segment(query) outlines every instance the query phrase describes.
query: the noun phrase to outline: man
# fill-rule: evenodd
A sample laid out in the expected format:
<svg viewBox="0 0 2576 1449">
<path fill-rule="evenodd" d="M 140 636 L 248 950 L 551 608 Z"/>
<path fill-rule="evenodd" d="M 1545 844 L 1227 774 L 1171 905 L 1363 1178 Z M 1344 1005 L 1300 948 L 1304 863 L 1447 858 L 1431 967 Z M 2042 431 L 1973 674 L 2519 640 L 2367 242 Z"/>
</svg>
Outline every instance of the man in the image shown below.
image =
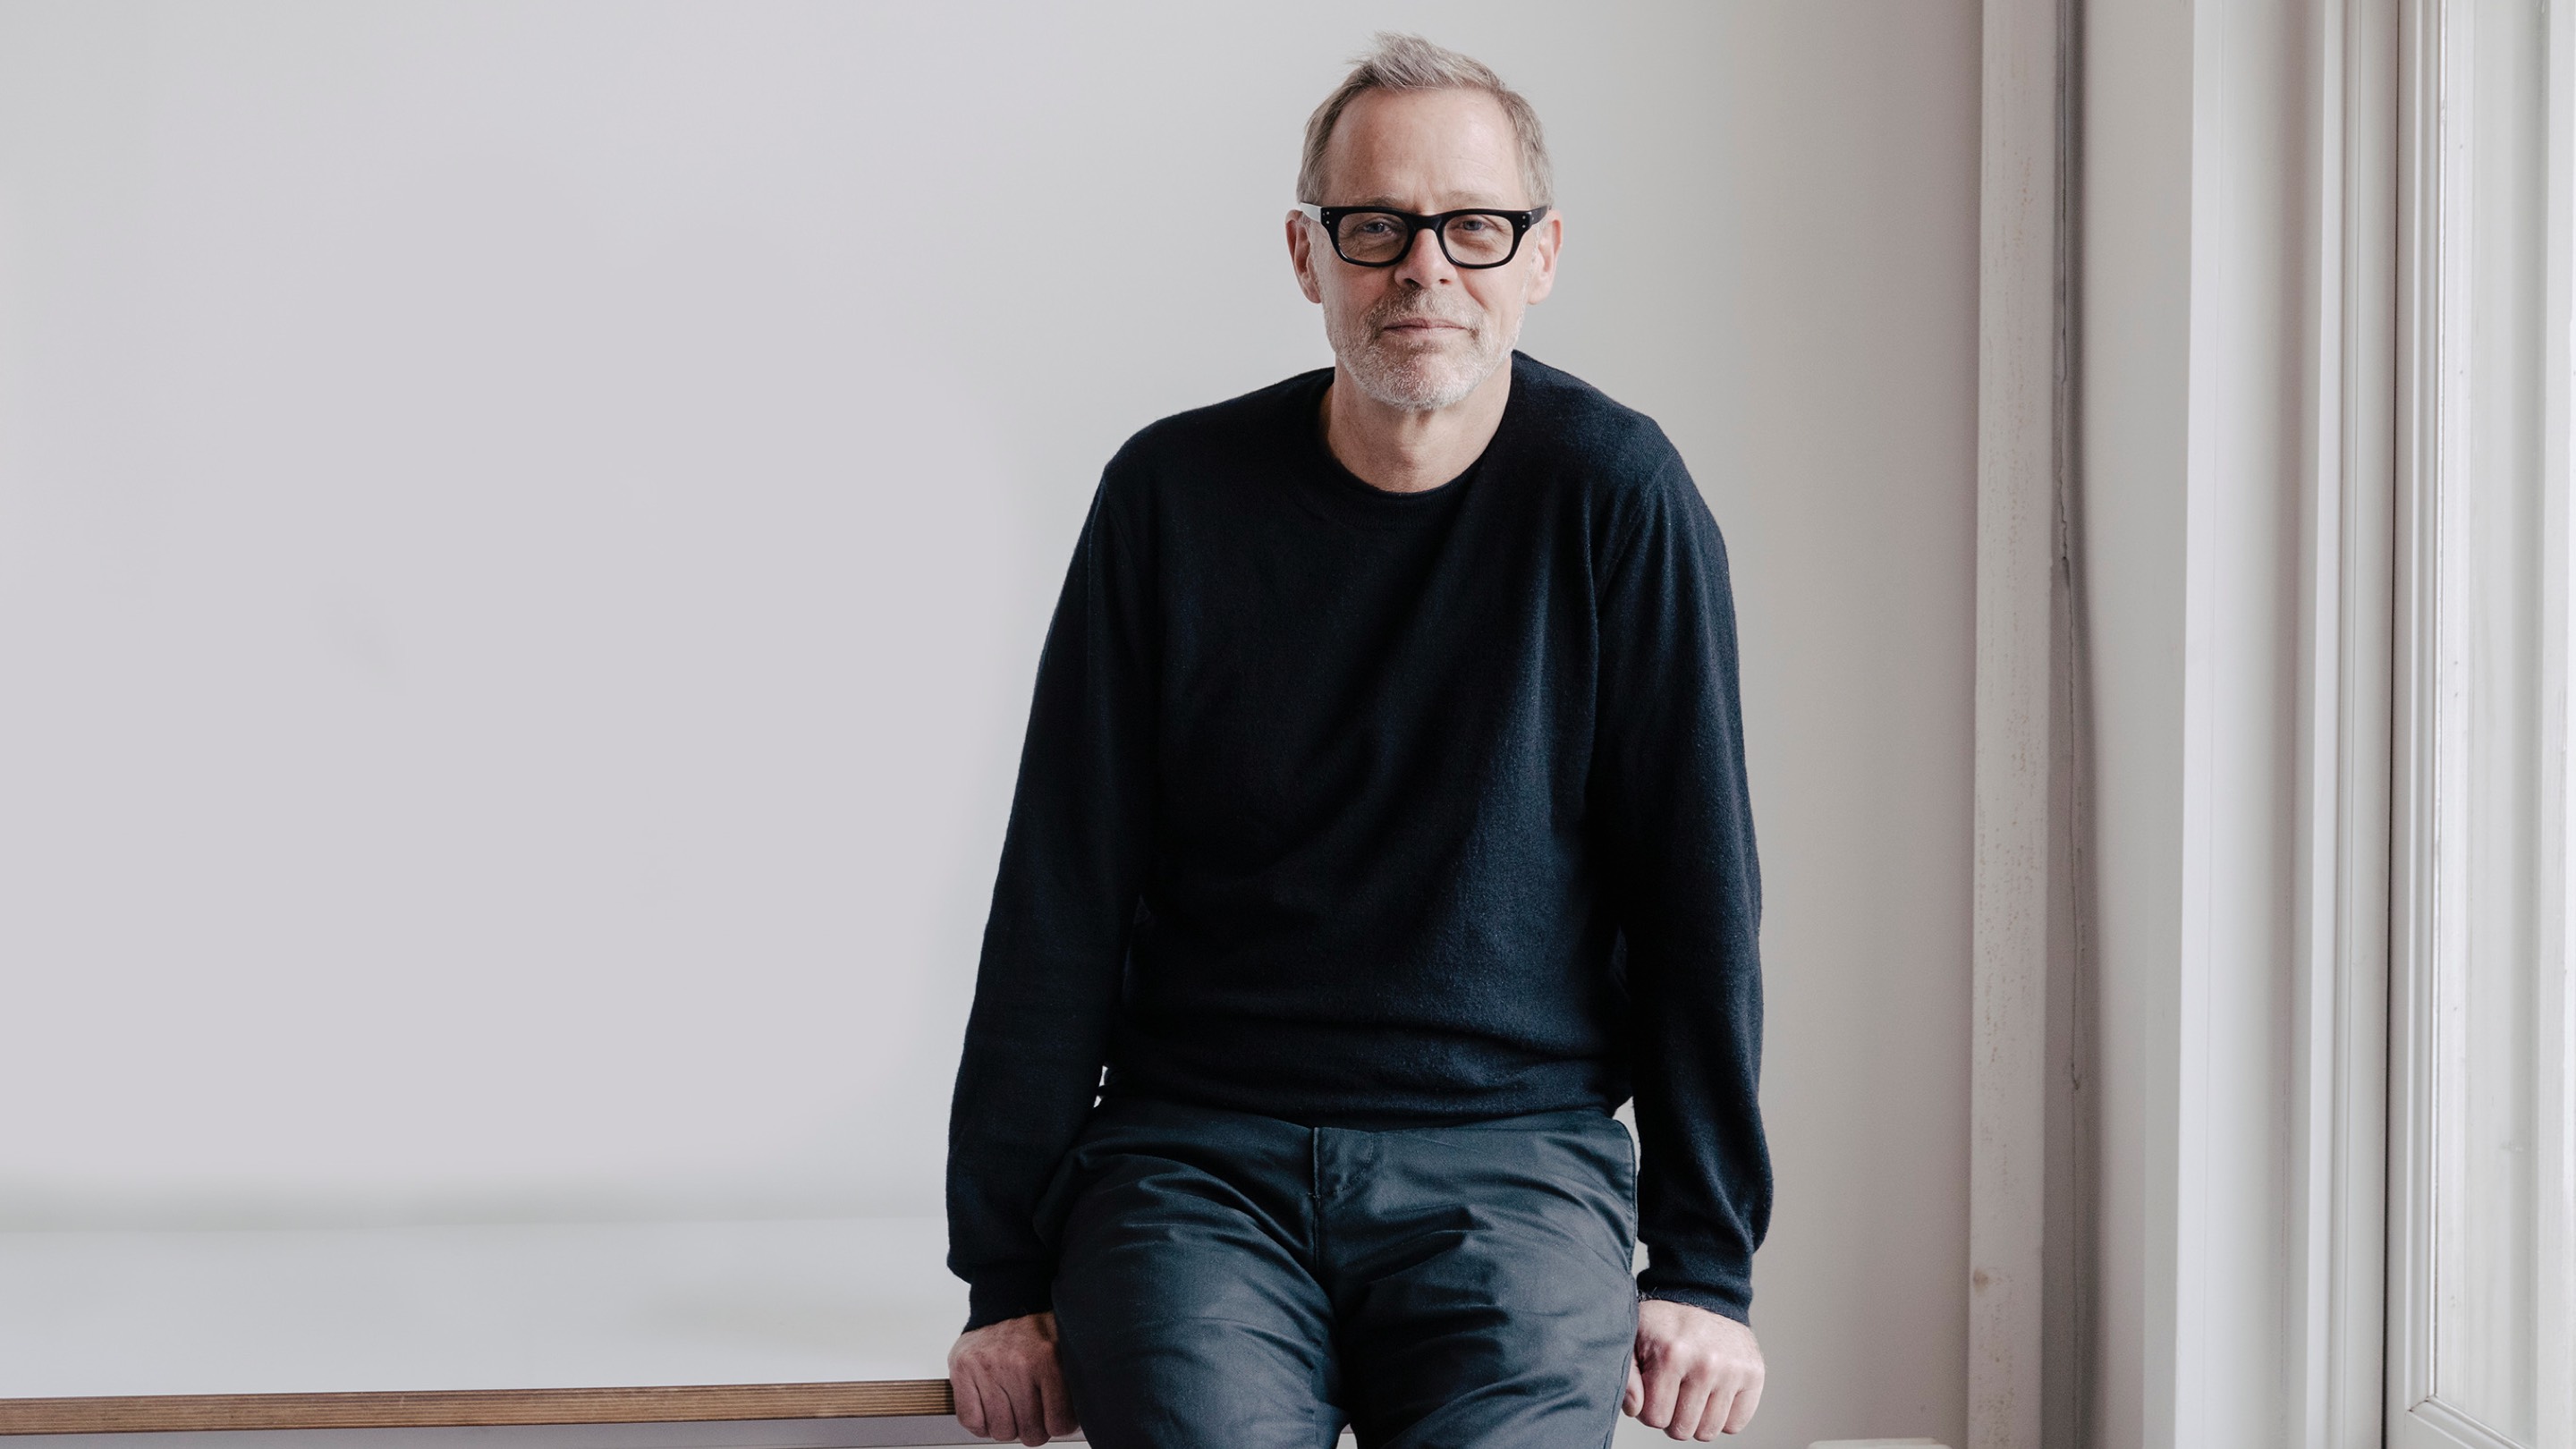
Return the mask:
<svg viewBox="0 0 2576 1449">
<path fill-rule="evenodd" d="M 971 1432 L 1033 1444 L 1077 1426 L 1098 1446 L 1328 1447 L 1347 1421 L 1365 1447 L 1606 1445 L 1622 1408 L 1679 1440 L 1740 1430 L 1756 1408 L 1764 1366 L 1745 1317 L 1771 1186 L 1757 1110 L 1759 889 L 1740 736 L 1733 612 L 1721 536 L 1679 458 L 1654 422 L 1513 351 L 1525 309 L 1550 291 L 1562 235 L 1539 126 L 1527 103 L 1479 63 L 1412 37 L 1385 36 L 1311 119 L 1287 241 L 1300 288 L 1321 307 L 1336 366 L 1146 427 L 1105 469 L 1046 639 L 952 1110 L 949 1265 L 970 1283 L 970 1320 L 949 1359 L 960 1419 Z M 1634 1094 L 1643 1172 L 1614 1108 Z"/>
</svg>

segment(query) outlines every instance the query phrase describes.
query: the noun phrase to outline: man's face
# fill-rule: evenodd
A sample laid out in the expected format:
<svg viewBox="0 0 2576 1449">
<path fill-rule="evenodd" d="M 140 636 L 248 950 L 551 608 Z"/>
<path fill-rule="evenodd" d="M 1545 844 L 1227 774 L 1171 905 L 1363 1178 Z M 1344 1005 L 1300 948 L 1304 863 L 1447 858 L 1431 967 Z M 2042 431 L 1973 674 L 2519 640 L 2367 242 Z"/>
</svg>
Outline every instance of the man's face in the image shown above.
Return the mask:
<svg viewBox="0 0 2576 1449">
<path fill-rule="evenodd" d="M 1500 367 L 1517 341 L 1525 308 L 1550 291 L 1561 227 L 1553 211 L 1526 235 L 1515 257 L 1503 266 L 1461 270 L 1450 263 L 1430 230 L 1417 232 L 1406 255 L 1393 266 L 1365 267 L 1341 261 L 1319 226 L 1300 213 L 1290 214 L 1287 238 L 1302 291 L 1323 308 L 1326 334 L 1345 373 L 1369 396 L 1392 407 L 1421 411 L 1448 407 L 1464 399 Z M 1476 206 L 1518 211 L 1531 207 L 1511 121 L 1496 98 L 1475 90 L 1369 91 L 1356 98 L 1339 118 L 1324 156 L 1324 206 L 1378 206 L 1425 214 Z"/>
</svg>

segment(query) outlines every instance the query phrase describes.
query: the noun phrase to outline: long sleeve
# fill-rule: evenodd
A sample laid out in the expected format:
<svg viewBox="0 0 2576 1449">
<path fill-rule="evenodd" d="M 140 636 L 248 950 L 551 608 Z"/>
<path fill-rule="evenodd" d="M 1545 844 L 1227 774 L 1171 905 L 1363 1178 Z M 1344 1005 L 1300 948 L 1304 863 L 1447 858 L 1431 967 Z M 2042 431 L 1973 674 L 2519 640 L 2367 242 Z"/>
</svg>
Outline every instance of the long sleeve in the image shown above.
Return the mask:
<svg viewBox="0 0 2576 1449">
<path fill-rule="evenodd" d="M 1105 1059 L 1127 945 L 1150 848 L 1155 697 L 1149 523 L 1124 509 L 1114 460 L 1085 521 L 1044 644 L 951 1107 L 946 1187 L 951 1269 L 970 1285 L 970 1328 L 1047 1309 L 1054 1261 L 1035 1218 L 1051 1173 L 1080 1130 L 1093 1104 Z"/>
<path fill-rule="evenodd" d="M 1600 684 L 1592 785 L 1609 890 L 1625 941 L 1636 1114 L 1641 1142 L 1640 1231 L 1650 1263 L 1638 1280 L 1643 1296 L 1687 1302 L 1744 1321 L 1749 1313 L 1751 1256 L 1767 1230 L 1772 1180 L 1757 1101 L 1761 1023 L 1758 935 L 1760 887 L 1741 730 L 1735 622 L 1723 540 L 1707 507 L 1676 455 L 1645 486 L 1625 496 L 1600 581 Z"/>
</svg>

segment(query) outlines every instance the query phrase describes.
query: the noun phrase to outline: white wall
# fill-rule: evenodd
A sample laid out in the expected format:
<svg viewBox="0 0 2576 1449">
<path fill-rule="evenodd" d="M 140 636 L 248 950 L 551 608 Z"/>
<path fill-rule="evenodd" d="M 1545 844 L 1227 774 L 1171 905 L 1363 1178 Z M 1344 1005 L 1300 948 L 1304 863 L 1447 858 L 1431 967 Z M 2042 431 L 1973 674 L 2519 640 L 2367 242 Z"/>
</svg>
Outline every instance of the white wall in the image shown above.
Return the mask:
<svg viewBox="0 0 2576 1449">
<path fill-rule="evenodd" d="M 1563 281 L 1523 344 L 1660 418 L 1690 461 L 1732 547 L 1768 917 L 1767 1103 L 1780 1189 L 1755 1309 L 1775 1370 L 1756 1445 L 1883 1433 L 1962 1438 L 1978 19 L 1968 0 L 1600 8 L 1334 3 L 1281 7 L 12 4 L 0 6 L 0 681 L 0 1224 L 936 1211 L 944 1109 L 1040 631 L 1098 465 L 1136 425 L 1327 359 L 1277 240 L 1300 122 L 1371 27 L 1415 27 L 1485 57 L 1531 94 L 1551 127 L 1569 230 Z M 1139 246 L 1112 230 L 1106 204 L 1146 202 L 1178 217 Z"/>
</svg>

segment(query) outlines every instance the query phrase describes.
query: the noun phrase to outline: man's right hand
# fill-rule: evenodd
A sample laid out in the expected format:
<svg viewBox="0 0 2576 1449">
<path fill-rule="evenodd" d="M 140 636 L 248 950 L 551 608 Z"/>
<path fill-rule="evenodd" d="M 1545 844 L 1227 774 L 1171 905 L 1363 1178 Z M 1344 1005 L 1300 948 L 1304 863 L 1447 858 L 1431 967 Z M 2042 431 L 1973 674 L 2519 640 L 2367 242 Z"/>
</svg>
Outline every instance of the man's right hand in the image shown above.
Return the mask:
<svg viewBox="0 0 2576 1449">
<path fill-rule="evenodd" d="M 1056 1346 L 1058 1328 L 1052 1311 L 995 1322 L 963 1334 L 949 1352 L 948 1365 L 957 1418 L 967 1431 L 996 1440 L 1016 1439 L 1028 1447 L 1044 1444 L 1051 1435 L 1070 1433 L 1078 1427 L 1063 1378 Z"/>
</svg>

